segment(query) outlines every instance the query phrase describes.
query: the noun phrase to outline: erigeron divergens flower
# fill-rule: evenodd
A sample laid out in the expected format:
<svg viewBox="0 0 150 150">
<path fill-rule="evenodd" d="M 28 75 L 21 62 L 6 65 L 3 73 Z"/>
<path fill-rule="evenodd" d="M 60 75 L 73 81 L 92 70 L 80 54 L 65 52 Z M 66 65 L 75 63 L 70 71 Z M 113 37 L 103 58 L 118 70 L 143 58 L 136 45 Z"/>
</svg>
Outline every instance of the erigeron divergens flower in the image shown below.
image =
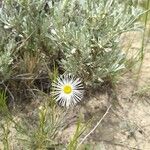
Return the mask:
<svg viewBox="0 0 150 150">
<path fill-rule="evenodd" d="M 84 93 L 82 81 L 78 78 L 73 77 L 75 76 L 68 74 L 70 75 L 63 75 L 58 78 L 57 79 L 53 84 L 52 87 L 53 85 L 53 92 L 54 98 L 56 101 L 57 102 L 62 106 L 68 107 L 76 104 L 76 103 L 81 101 L 83 97 L 83 93 Z"/>
</svg>

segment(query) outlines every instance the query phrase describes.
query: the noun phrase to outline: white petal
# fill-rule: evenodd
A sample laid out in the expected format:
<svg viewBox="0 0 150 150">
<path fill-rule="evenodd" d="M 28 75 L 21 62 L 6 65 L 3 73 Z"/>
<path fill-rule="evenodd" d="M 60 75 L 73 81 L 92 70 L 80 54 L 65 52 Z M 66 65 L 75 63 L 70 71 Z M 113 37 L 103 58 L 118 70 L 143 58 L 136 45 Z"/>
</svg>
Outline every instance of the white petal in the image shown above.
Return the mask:
<svg viewBox="0 0 150 150">
<path fill-rule="evenodd" d="M 59 77 L 52 85 L 53 87 L 53 91 L 52 93 L 54 97 L 59 104 L 63 106 L 70 107 L 68 106 L 74 105 L 78 102 L 81 101 L 82 97 L 83 98 L 84 89 L 83 91 L 83 85 L 80 79 L 70 75 L 69 73 L 68 75 L 64 75 Z M 72 88 L 72 92 L 69 94 L 64 93 L 63 89 L 66 84 L 69 84 Z"/>
</svg>

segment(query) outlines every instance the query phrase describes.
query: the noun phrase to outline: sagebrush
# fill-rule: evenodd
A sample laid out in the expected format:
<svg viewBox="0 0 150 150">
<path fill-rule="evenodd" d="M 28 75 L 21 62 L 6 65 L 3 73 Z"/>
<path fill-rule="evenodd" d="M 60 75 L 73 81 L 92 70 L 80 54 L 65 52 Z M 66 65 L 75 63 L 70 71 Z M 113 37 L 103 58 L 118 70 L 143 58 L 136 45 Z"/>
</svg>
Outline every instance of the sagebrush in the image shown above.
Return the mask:
<svg viewBox="0 0 150 150">
<path fill-rule="evenodd" d="M 125 64 L 126 58 L 123 51 L 118 47 L 120 35 L 125 32 L 131 30 L 135 30 L 139 28 L 138 23 L 134 24 L 142 12 L 138 7 L 134 7 L 128 3 L 124 3 L 118 0 L 112 0 L 108 1 L 98 0 L 93 1 L 91 0 L 83 1 L 73 0 L 47 1 L 43 0 L 30 0 L 26 1 L 22 0 L 6 0 L 3 4 L 0 13 L 0 31 L 2 35 L 0 47 L 2 61 L 0 64 L 1 69 L 0 70 L 3 77 L 9 72 L 9 76 L 19 74 L 29 74 L 34 76 L 42 73 L 43 68 L 43 64 L 47 64 L 49 68 L 55 63 L 61 69 L 63 73 L 66 72 L 80 76 L 87 83 L 99 82 L 113 79 L 121 70 L 125 68 Z"/>
</svg>

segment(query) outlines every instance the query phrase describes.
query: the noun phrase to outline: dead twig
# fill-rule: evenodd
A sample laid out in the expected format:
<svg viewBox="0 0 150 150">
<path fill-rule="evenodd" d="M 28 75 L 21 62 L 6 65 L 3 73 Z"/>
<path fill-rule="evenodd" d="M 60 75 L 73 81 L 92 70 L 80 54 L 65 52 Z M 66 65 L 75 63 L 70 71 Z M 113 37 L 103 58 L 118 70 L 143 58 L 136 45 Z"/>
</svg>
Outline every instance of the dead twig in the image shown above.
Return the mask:
<svg viewBox="0 0 150 150">
<path fill-rule="evenodd" d="M 78 145 L 78 147 L 92 134 L 100 124 L 106 116 L 107 115 L 109 111 L 112 106 L 110 105 L 107 109 L 105 113 L 102 117 L 97 123 L 94 127 L 82 140 Z"/>
</svg>

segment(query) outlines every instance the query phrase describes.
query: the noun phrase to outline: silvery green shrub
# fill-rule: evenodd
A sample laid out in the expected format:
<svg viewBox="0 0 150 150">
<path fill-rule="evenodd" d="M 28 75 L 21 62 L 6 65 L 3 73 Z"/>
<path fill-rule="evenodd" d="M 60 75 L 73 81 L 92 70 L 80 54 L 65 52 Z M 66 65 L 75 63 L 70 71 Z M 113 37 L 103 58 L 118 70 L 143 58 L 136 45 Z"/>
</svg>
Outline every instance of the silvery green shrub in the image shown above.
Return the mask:
<svg viewBox="0 0 150 150">
<path fill-rule="evenodd" d="M 52 46 L 52 43 L 50 39 L 46 37 L 46 35 L 49 31 L 51 21 L 49 12 L 46 9 L 46 1 L 44 0 L 4 0 L 0 9 L 0 34 L 2 35 L 0 41 L 0 53 L 2 58 L 0 64 L 0 73 L 6 75 L 5 68 L 11 65 L 18 67 L 21 60 L 24 60 L 25 53 L 29 53 L 33 56 L 37 54 L 37 52 L 39 53 L 39 57 L 47 55 L 49 58 L 53 58 L 53 55 L 55 55 L 55 50 Z M 14 72 L 15 75 L 23 73 L 21 72 Z M 13 66 L 12 66 L 8 68 L 12 71 Z M 13 70 L 23 70 L 18 68 Z M 50 63 L 52 62 L 48 62 L 46 63 Z M 16 62 L 13 64 L 11 63 Z"/>
<path fill-rule="evenodd" d="M 61 62 L 61 64 L 65 69 L 66 73 L 72 73 L 78 75 L 84 79 L 87 83 L 98 82 L 103 80 L 110 80 L 114 77 L 125 68 L 125 64 L 126 58 L 124 53 L 119 47 L 120 35 L 125 32 L 132 30 L 138 29 L 139 27 L 138 23 L 134 24 L 137 19 L 140 15 L 142 11 L 140 8 L 136 8 L 132 6 L 132 3 L 125 2 L 117 0 L 80 0 L 65 0 L 67 1 L 62 1 L 56 4 L 53 11 L 54 15 L 53 20 L 53 37 L 56 44 L 63 53 L 64 57 Z"/>
<path fill-rule="evenodd" d="M 119 0 L 53 0 L 53 1 L 47 0 L 5 0 L 0 11 L 0 33 L 3 35 L 0 41 L 0 53 L 2 53 L 1 57 L 6 57 L 8 58 L 1 62 L 0 66 L 3 66 L 0 71 L 3 72 L 5 65 L 9 66 L 13 61 L 11 60 L 19 61 L 24 52 L 34 53 L 38 52 L 43 53 L 52 60 L 51 62 L 45 62 L 47 63 L 58 62 L 65 72 L 80 76 L 88 83 L 97 82 L 104 80 L 112 79 L 114 77 L 125 68 L 125 63 L 126 57 L 118 45 L 121 34 L 127 31 L 134 30 L 138 28 L 134 23 L 140 15 L 142 11 L 138 8 L 133 7 L 132 3 L 128 3 L 130 0 L 123 2 Z M 11 41 L 13 41 L 13 47 Z"/>
</svg>

